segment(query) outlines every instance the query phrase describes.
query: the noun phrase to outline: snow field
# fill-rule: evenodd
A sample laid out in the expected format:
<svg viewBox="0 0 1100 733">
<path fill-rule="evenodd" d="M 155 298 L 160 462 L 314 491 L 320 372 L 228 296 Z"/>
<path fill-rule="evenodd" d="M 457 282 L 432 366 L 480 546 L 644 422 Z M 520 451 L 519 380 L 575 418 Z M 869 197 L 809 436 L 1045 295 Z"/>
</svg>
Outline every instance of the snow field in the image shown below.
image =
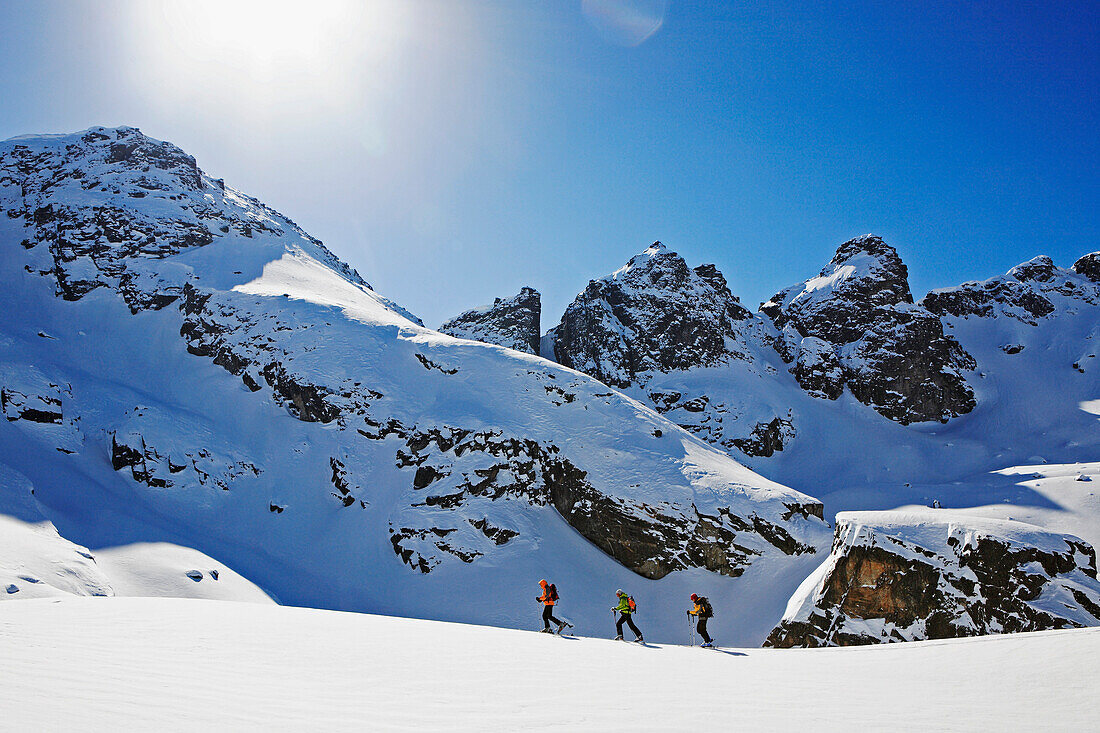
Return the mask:
<svg viewBox="0 0 1100 733">
<path fill-rule="evenodd" d="M 163 730 L 690 730 L 881 730 L 934 731 L 1095 730 L 1094 690 L 1100 647 L 1100 628 L 870 647 L 808 650 L 724 649 L 713 651 L 675 646 L 641 646 L 607 640 L 568 638 L 476 626 L 232 602 L 147 598 L 65 598 L 0 605 L 0 729 Z"/>
</svg>

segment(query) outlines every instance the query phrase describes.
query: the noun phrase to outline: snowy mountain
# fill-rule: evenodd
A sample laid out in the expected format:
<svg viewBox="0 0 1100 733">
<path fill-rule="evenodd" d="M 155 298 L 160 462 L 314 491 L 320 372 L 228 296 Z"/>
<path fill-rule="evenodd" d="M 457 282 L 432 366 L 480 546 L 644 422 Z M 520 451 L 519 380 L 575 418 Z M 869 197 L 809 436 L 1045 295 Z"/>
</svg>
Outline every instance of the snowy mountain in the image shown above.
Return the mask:
<svg viewBox="0 0 1100 733">
<path fill-rule="evenodd" d="M 1093 253 L 1080 258 L 1069 270 L 1057 267 L 1048 256 L 1039 256 L 1010 270 L 1007 274 L 980 282 L 970 282 L 958 287 L 935 290 L 922 299 L 922 304 L 954 326 L 973 318 L 996 323 L 1001 330 L 1016 330 L 1016 322 L 1045 331 L 1071 326 L 1080 314 L 1094 315 L 1100 305 L 1100 253 Z M 1081 339 L 1082 352 L 1072 363 L 1072 368 L 1081 373 L 1098 368 L 1095 361 L 1100 337 L 1100 324 L 1093 320 L 1092 327 Z M 1008 340 L 1000 346 L 1007 355 L 1018 355 L 1025 347 L 1024 343 Z"/>
<path fill-rule="evenodd" d="M 957 637 L 1100 625 L 1100 583 L 1097 579 L 1096 555 L 1092 545 L 1074 536 L 1046 531 L 1022 522 L 979 518 L 946 510 L 925 510 L 917 512 L 847 512 L 837 515 L 836 536 L 830 558 L 804 582 L 792 598 L 781 623 L 773 631 L 765 645 L 783 647 L 849 645 Z"/>
<path fill-rule="evenodd" d="M 783 364 L 772 346 L 778 335 L 769 323 L 749 312 L 729 290 L 724 277 L 712 264 L 689 268 L 682 257 L 657 242 L 612 274 L 592 282 L 568 307 L 559 324 L 544 337 L 544 356 L 552 356 L 560 363 L 590 374 L 648 404 L 662 414 L 712 444 L 745 454 L 771 456 L 793 435 L 787 394 L 794 380 L 773 380 Z M 778 381 L 779 394 L 769 393 L 768 382 Z"/>
<path fill-rule="evenodd" d="M 444 323 L 439 330 L 451 336 L 495 344 L 527 353 L 538 354 L 541 340 L 541 296 L 535 289 L 524 287 L 517 295 L 507 299 L 496 298 L 491 306 L 470 310 Z"/>
<path fill-rule="evenodd" d="M 560 363 L 585 372 L 614 387 L 646 386 L 652 374 L 718 364 L 732 357 L 726 343 L 736 341 L 741 323 L 752 316 L 727 289 L 724 279 L 713 266 L 704 265 L 692 271 L 681 258 L 658 241 L 609 277 L 592 281 L 568 308 L 559 325 L 552 332 L 554 356 Z"/>
<path fill-rule="evenodd" d="M 914 304 L 906 267 L 894 249 L 878 237 L 867 235 L 845 242 L 818 276 L 783 291 L 753 314 L 743 308 L 713 264 L 690 268 L 683 258 L 659 243 L 631 259 L 622 269 L 590 283 L 543 338 L 542 354 L 602 379 L 768 476 L 828 497 L 843 486 L 848 492 L 830 511 L 883 506 L 898 499 L 931 502 L 930 486 L 981 481 L 991 472 L 1035 462 L 1036 455 L 1055 464 L 1093 460 L 1100 443 L 1093 414 L 1080 406 L 1100 397 L 1100 383 L 1080 374 L 1094 362 L 1100 312 L 1096 300 L 1099 253 L 1084 256 L 1068 271 L 1040 257 L 999 278 L 936 291 Z M 980 497 L 955 497 L 964 504 Z"/>
<path fill-rule="evenodd" d="M 914 509 L 937 502 L 953 507 L 954 532 L 982 533 L 991 519 L 1027 518 L 1045 528 L 1013 536 L 1017 550 L 1047 532 L 1089 545 L 1100 541 L 1100 508 L 1091 489 L 1100 442 L 1100 387 L 1093 370 L 1100 322 L 1095 275 L 1100 254 L 1085 255 L 1068 271 L 1041 256 L 989 281 L 935 291 L 914 305 L 906 268 L 894 249 L 877 237 L 864 235 L 845 243 L 818 277 L 782 291 L 755 315 L 742 308 L 712 265 L 693 269 L 663 245 L 654 245 L 615 273 L 590 283 L 544 340 L 544 353 L 600 377 L 769 476 L 792 486 L 814 486 L 830 517 L 845 510 Z M 1020 610 L 1010 601 L 1020 584 L 1004 573 L 981 587 L 979 595 L 962 595 L 959 572 L 940 581 L 947 590 L 928 586 L 919 615 L 910 608 L 902 621 L 889 608 L 859 607 L 851 630 L 838 621 L 818 628 L 792 616 L 773 632 L 771 644 L 826 644 L 878 641 L 1100 623 L 1089 610 L 1090 594 L 1061 614 Z M 844 612 L 810 603 L 814 588 L 804 588 L 791 603 L 817 620 L 840 618 Z M 914 588 L 924 588 L 941 567 L 961 560 L 941 557 L 935 570 L 901 577 Z M 817 580 L 839 561 L 835 554 L 813 575 Z"/>
<path fill-rule="evenodd" d="M 29 484 L 43 514 L 65 538 L 95 554 L 136 543 L 169 542 L 207 553 L 286 603 L 513 626 L 531 626 L 537 614 L 535 580 L 551 577 L 581 632 L 605 634 L 610 591 L 627 586 L 643 608 L 642 627 L 656 640 L 680 627 L 682 597 L 700 587 L 729 610 L 729 638 L 760 643 L 798 582 L 822 559 L 829 538 L 820 501 L 754 473 L 644 406 L 585 375 L 526 353 L 449 337 L 423 327 L 286 218 L 202 172 L 189 154 L 130 128 L 97 128 L 71 135 L 16 138 L 0 144 L 0 306 L 9 316 L 0 325 L 0 385 L 6 418 L 0 424 L 6 493 Z"/>
<path fill-rule="evenodd" d="M 922 307 L 913 305 L 907 270 L 894 248 L 870 234 L 844 242 L 826 267 L 816 277 L 781 291 L 761 306 L 761 312 L 770 317 L 778 328 L 784 329 L 785 358 L 795 362 L 794 374 L 808 391 L 834 400 L 846 386 L 856 399 L 902 425 L 933 420 L 943 422 L 974 409 L 974 397 L 963 373 L 976 367 L 973 358 L 945 333 L 939 319 Z M 802 339 L 812 339 L 806 350 L 801 349 Z"/>
</svg>

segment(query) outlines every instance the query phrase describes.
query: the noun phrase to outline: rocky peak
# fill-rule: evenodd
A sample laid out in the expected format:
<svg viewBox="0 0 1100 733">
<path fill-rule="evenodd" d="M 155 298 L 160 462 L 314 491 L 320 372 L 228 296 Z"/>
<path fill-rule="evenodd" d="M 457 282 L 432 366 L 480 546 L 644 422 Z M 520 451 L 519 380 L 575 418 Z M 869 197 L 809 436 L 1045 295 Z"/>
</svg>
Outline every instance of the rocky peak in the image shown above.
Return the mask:
<svg viewBox="0 0 1100 733">
<path fill-rule="evenodd" d="M 203 189 L 201 173 L 194 157 L 172 144 L 147 137 L 138 128 L 122 126 L 115 128 L 94 127 L 76 135 L 42 136 L 15 138 L 7 141 L 24 173 L 43 172 L 43 162 L 54 187 L 66 179 L 81 180 L 92 173 L 108 173 L 149 190 L 162 190 L 165 185 L 195 191 Z M 57 157 L 59 153 L 63 158 L 63 162 Z"/>
<path fill-rule="evenodd" d="M 907 267 L 902 261 L 895 248 L 887 243 L 879 236 L 872 234 L 866 234 L 854 238 L 840 245 L 829 264 L 822 270 L 821 275 L 825 277 L 837 268 L 847 265 L 865 268 L 879 280 L 891 282 L 897 285 L 898 296 L 893 302 L 912 302 L 911 295 L 906 296 L 909 292 L 907 277 Z"/>
<path fill-rule="evenodd" d="M 848 240 L 839 247 L 831 260 L 816 277 L 782 291 L 761 306 L 760 310 L 774 321 L 779 329 L 791 322 L 803 336 L 816 336 L 835 343 L 848 343 L 853 341 L 872 324 L 877 315 L 874 310 L 914 302 L 907 279 L 908 271 L 895 249 L 877 236 L 868 234 Z"/>
<path fill-rule="evenodd" d="M 837 515 L 834 545 L 830 557 L 795 593 L 780 624 L 770 634 L 764 646 L 789 647 L 846 646 L 1100 625 L 1100 584 L 1097 580 L 1095 550 L 1084 540 L 1015 521 L 986 519 L 944 509 L 915 512 L 843 512 Z"/>
<path fill-rule="evenodd" d="M 1100 283 L 1100 252 L 1093 252 L 1082 257 L 1075 262 L 1072 267 L 1073 271 L 1083 276 L 1096 283 Z"/>
<path fill-rule="evenodd" d="M 729 291 L 725 279 L 714 265 L 703 265 L 692 271 L 681 256 L 656 242 L 617 271 L 601 279 L 592 281 L 567 309 L 559 326 L 552 332 L 555 358 L 562 364 L 592 375 L 608 384 L 620 388 L 645 382 L 646 372 L 665 372 L 718 364 L 731 357 L 726 340 L 738 338 L 742 322 L 753 317 Z"/>
<path fill-rule="evenodd" d="M 254 199 L 202 174 L 194 158 L 173 144 L 149 138 L 134 127 L 92 128 L 75 134 L 19 137 L 0 142 L 0 211 L 23 227 L 21 246 L 30 252 L 26 271 L 55 279 L 59 296 L 77 301 L 100 286 L 119 291 L 133 312 L 147 308 L 161 308 L 179 299 L 185 285 L 195 277 L 190 266 L 179 264 L 158 266 L 153 262 L 227 238 L 280 240 L 313 256 L 356 286 L 369 287 L 360 276 L 287 218 Z M 404 316 L 416 318 L 389 304 Z"/>
<path fill-rule="evenodd" d="M 855 397 L 887 417 L 903 424 L 931 420 L 943 421 L 974 409 L 974 395 L 960 372 L 974 368 L 974 361 L 953 338 L 945 335 L 940 319 L 924 308 L 913 304 L 907 269 L 894 248 L 875 235 L 865 235 L 845 242 L 818 276 L 785 289 L 760 306 L 762 312 L 787 334 L 776 346 L 785 360 L 796 362 L 792 370 L 802 386 L 813 395 L 836 399 L 847 385 Z M 805 342 L 803 349 L 796 342 L 798 336 Z"/>
<path fill-rule="evenodd" d="M 507 299 L 496 298 L 491 306 L 470 310 L 444 323 L 439 330 L 450 335 L 498 345 L 527 353 L 538 354 L 541 331 L 541 296 L 536 290 L 524 286 L 517 295 Z"/>
<path fill-rule="evenodd" d="M 1021 282 L 1035 281 L 1042 282 L 1048 282 L 1055 277 L 1058 269 L 1051 258 L 1045 255 L 1040 255 L 1011 269 L 1008 274 Z"/>
<path fill-rule="evenodd" d="M 726 279 L 714 264 L 704 264 L 693 268 L 693 272 L 710 285 L 717 293 L 725 295 L 729 303 L 731 317 L 740 321 L 751 317 L 751 313 L 740 305 L 740 299 L 730 292 Z"/>
</svg>

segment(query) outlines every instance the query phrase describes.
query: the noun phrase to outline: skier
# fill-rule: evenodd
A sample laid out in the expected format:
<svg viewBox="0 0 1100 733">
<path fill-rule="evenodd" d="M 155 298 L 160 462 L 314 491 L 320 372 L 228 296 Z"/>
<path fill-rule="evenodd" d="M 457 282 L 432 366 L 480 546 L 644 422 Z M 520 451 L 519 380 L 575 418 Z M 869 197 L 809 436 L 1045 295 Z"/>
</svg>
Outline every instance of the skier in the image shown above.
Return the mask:
<svg viewBox="0 0 1100 733">
<path fill-rule="evenodd" d="M 547 579 L 541 579 L 539 584 L 543 592 L 536 600 L 544 604 L 543 618 L 544 626 L 542 633 L 552 633 L 551 622 L 557 624 L 559 634 L 567 625 L 567 623 L 556 618 L 553 614 L 554 607 L 558 599 L 558 595 L 554 584 L 548 583 Z"/>
<path fill-rule="evenodd" d="M 634 623 L 632 619 L 632 615 L 636 609 L 636 605 L 632 598 L 621 589 L 617 589 L 616 594 L 619 604 L 611 609 L 613 612 L 618 611 L 620 615 L 616 623 L 616 627 L 617 633 L 616 640 L 623 640 L 623 632 L 622 627 L 625 622 L 630 628 L 636 636 L 635 641 L 640 643 L 644 641 L 643 635 Z"/>
<path fill-rule="evenodd" d="M 703 642 L 702 647 L 709 648 L 713 646 L 713 641 L 707 631 L 707 622 L 709 618 L 713 616 L 713 610 L 709 601 L 706 597 L 692 593 L 690 599 L 694 605 L 693 609 L 687 612 L 690 616 L 694 616 L 697 620 L 697 624 L 696 628 Z"/>
</svg>

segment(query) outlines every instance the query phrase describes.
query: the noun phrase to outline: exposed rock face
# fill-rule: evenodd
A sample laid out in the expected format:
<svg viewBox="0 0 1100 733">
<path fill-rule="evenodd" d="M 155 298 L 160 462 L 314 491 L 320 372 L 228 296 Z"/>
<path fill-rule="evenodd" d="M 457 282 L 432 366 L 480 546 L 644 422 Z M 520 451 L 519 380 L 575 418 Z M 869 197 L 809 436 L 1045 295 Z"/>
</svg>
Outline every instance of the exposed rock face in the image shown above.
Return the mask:
<svg viewBox="0 0 1100 733">
<path fill-rule="evenodd" d="M 945 335 L 939 319 L 925 308 L 914 305 L 907 279 L 907 269 L 893 248 L 878 237 L 867 234 L 844 243 L 819 276 L 783 290 L 761 306 L 761 311 L 789 335 L 776 347 L 785 358 L 796 361 L 793 372 L 805 389 L 816 396 L 836 398 L 841 390 L 839 375 L 857 399 L 900 424 L 933 420 L 944 421 L 974 409 L 974 394 L 961 373 L 976 367 L 973 358 L 952 338 Z M 790 328 L 803 338 L 815 340 L 795 346 Z"/>
<path fill-rule="evenodd" d="M 785 420 L 777 417 L 767 423 L 757 423 L 752 430 L 748 437 L 732 439 L 733 444 L 747 455 L 769 457 L 778 451 L 782 451 L 785 443 L 796 434 L 790 420 Z"/>
<path fill-rule="evenodd" d="M 58 379 L 51 378 L 31 364 L 11 364 L 0 351 L 0 412 L 7 422 L 26 429 L 51 443 L 58 452 L 70 454 L 80 449 L 84 442 L 84 436 L 80 428 L 78 416 L 72 415 L 65 405 L 71 401 L 72 393 L 71 386 Z"/>
<path fill-rule="evenodd" d="M 1100 285 L 1095 277 L 1100 255 L 1095 253 L 1078 259 L 1071 270 L 1057 267 L 1048 256 L 1039 256 L 1014 268 L 1004 275 L 979 282 L 969 282 L 957 287 L 934 290 L 923 299 L 920 304 L 941 317 L 980 318 L 1006 317 L 1031 325 L 1037 325 L 1040 320 L 1054 315 L 1058 309 L 1055 302 L 1063 298 L 1089 305 L 1100 305 Z"/>
<path fill-rule="evenodd" d="M 789 647 L 840 646 L 946 638 L 1099 625 L 1100 621 L 1100 586 L 1096 574 L 1096 557 L 1092 546 L 1077 537 L 1055 533 L 1018 522 L 977 518 L 948 510 L 928 510 L 921 512 L 847 512 L 839 514 L 831 557 L 797 590 L 782 621 L 770 634 L 764 646 Z"/>
<path fill-rule="evenodd" d="M 592 375 L 653 406 L 660 413 L 715 446 L 756 456 L 769 456 L 782 449 L 796 433 L 787 405 L 756 395 L 751 389 L 778 372 L 772 344 L 777 336 L 771 324 L 749 312 L 730 291 L 724 276 L 711 263 L 689 268 L 684 259 L 657 242 L 611 275 L 592 281 L 568 308 L 560 324 L 543 339 L 543 356 Z"/>
<path fill-rule="evenodd" d="M 760 310 L 772 319 L 780 329 L 791 322 L 802 336 L 813 335 L 829 343 L 844 344 L 855 342 L 867 330 L 873 327 L 884 312 L 899 305 L 913 302 L 907 278 L 908 271 L 895 249 L 876 236 L 864 235 L 845 242 L 838 248 L 833 258 L 817 277 L 787 288 L 762 305 Z"/>
<path fill-rule="evenodd" d="M 813 396 L 833 400 L 837 399 L 842 394 L 845 383 L 845 371 L 833 346 L 828 341 L 811 336 L 800 339 L 794 353 L 794 364 L 791 371 L 801 386 Z"/>
<path fill-rule="evenodd" d="M 524 286 L 517 295 L 507 299 L 495 299 L 493 305 L 482 309 L 472 309 L 443 324 L 439 330 L 452 336 L 494 344 L 529 353 L 538 354 L 541 335 L 541 298 L 537 290 Z"/>
<path fill-rule="evenodd" d="M 192 484 L 228 491 L 235 484 L 240 487 L 242 477 L 257 477 L 263 470 L 238 456 L 220 455 L 201 445 L 184 448 L 150 445 L 139 431 L 133 430 L 111 435 L 111 464 L 116 471 L 127 470 L 132 479 L 154 489 L 165 489 Z M 133 427 L 143 424 L 157 425 L 158 419 L 149 415 L 154 410 L 138 407 L 133 411 Z"/>
<path fill-rule="evenodd" d="M 1093 282 L 1100 283 L 1100 252 L 1095 252 L 1086 255 L 1077 260 L 1072 267 L 1073 271 L 1086 277 Z"/>
<path fill-rule="evenodd" d="M 682 258 L 657 241 L 643 253 L 634 257 L 624 267 L 604 279 L 593 280 L 571 304 L 553 333 L 554 356 L 559 363 L 596 377 L 608 385 L 621 388 L 646 384 L 648 373 L 683 370 L 701 366 L 715 366 L 740 355 L 730 349 L 728 339 L 738 342 L 743 322 L 752 320 L 752 316 L 728 290 L 725 279 L 712 264 L 690 269 Z"/>
</svg>

